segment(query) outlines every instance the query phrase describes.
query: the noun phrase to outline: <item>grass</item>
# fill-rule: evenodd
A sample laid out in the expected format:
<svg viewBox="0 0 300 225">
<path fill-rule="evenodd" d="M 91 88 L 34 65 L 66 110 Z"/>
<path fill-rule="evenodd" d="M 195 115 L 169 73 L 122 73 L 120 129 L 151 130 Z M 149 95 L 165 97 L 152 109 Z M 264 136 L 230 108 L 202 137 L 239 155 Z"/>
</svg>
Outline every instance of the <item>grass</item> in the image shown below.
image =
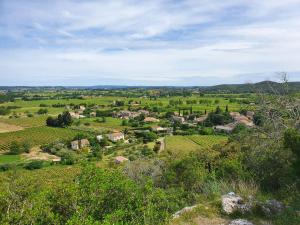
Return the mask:
<svg viewBox="0 0 300 225">
<path fill-rule="evenodd" d="M 100 130 L 105 129 L 124 129 L 127 127 L 121 125 L 122 123 L 122 119 L 109 117 L 105 117 L 106 121 L 104 122 L 96 122 L 97 119 L 102 120 L 102 118 L 86 118 L 80 119 L 81 124 L 80 127 L 85 126 L 84 124 L 87 123 L 91 124 L 90 125 L 86 127 L 88 127 Z"/>
<path fill-rule="evenodd" d="M 20 142 L 27 142 L 31 144 L 33 146 L 40 145 L 53 142 L 53 141 L 61 139 L 64 140 L 71 139 L 79 132 L 74 130 L 66 128 L 56 128 L 48 127 L 44 126 L 46 127 L 37 127 L 29 128 L 19 131 L 7 133 L 1 133 L 0 136 L 0 151 L 8 151 L 10 146 L 11 142 L 15 141 Z"/>
<path fill-rule="evenodd" d="M 192 135 L 194 136 L 188 136 L 188 138 L 199 145 L 200 147 L 209 148 L 213 147 L 213 145 L 218 144 L 226 144 L 228 140 L 228 137 L 224 136 L 210 135 L 200 135 L 202 136 L 196 135 Z"/>
<path fill-rule="evenodd" d="M 211 148 L 213 145 L 218 144 L 224 144 L 226 143 L 228 138 L 224 136 L 210 135 L 193 135 L 191 136 L 170 136 L 166 137 L 165 144 L 166 142 L 166 150 L 172 154 L 177 155 L 185 155 L 189 153 L 194 151 L 198 151 L 205 148 Z"/>
<path fill-rule="evenodd" d="M 184 155 L 189 153 L 193 151 L 197 151 L 201 149 L 199 145 L 192 141 L 186 136 L 167 136 L 165 140 L 165 146 L 167 151 L 173 153 L 171 154 L 180 155 Z"/>
<path fill-rule="evenodd" d="M 0 155 L 0 164 L 4 164 L 15 163 L 21 161 L 21 156 L 19 155 L 7 155 L 3 154 L 5 155 Z"/>
</svg>

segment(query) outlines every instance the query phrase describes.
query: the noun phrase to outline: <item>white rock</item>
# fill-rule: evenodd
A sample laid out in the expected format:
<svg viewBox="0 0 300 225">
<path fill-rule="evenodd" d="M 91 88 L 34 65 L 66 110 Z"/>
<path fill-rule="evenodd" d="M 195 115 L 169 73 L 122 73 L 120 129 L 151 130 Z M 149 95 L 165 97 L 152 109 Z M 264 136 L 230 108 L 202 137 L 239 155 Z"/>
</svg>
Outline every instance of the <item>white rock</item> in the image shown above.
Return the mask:
<svg viewBox="0 0 300 225">
<path fill-rule="evenodd" d="M 222 196 L 222 206 L 223 210 L 226 214 L 230 214 L 237 210 L 242 203 L 243 203 L 243 199 L 239 196 L 234 193 L 235 192 L 231 192 L 227 194 Z"/>
<path fill-rule="evenodd" d="M 231 225 L 254 225 L 254 224 L 246 220 L 242 219 L 236 219 L 232 221 L 228 224 Z"/>
</svg>

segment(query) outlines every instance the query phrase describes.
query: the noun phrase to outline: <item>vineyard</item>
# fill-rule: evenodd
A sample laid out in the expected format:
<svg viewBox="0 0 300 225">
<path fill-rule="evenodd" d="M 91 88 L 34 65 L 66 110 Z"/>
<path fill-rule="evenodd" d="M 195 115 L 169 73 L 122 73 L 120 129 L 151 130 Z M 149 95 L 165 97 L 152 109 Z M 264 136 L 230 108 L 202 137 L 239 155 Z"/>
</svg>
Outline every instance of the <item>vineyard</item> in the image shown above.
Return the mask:
<svg viewBox="0 0 300 225">
<path fill-rule="evenodd" d="M 46 125 L 45 123 L 47 116 L 36 116 L 32 117 L 23 117 L 10 119 L 6 118 L 0 118 L 0 122 L 6 123 L 8 124 L 20 126 L 24 128 L 35 127 Z"/>
<path fill-rule="evenodd" d="M 226 144 L 228 140 L 228 137 L 224 136 L 210 135 L 200 135 L 202 136 L 196 135 L 192 135 L 194 136 L 188 136 L 189 139 L 199 145 L 200 147 L 209 148 L 213 147 L 213 145 L 218 144 Z"/>
<path fill-rule="evenodd" d="M 184 155 L 194 151 L 198 151 L 204 148 L 210 148 L 214 145 L 219 144 L 226 144 L 228 138 L 224 136 L 210 135 L 195 135 L 191 136 L 170 136 L 166 137 L 166 147 L 167 151 L 173 154 L 178 155 Z"/>
<path fill-rule="evenodd" d="M 61 128 L 54 128 L 48 127 L 44 126 L 46 127 L 34 127 L 19 131 L 6 133 L 1 133 L 0 136 L 0 151 L 5 151 L 9 150 L 9 145 L 10 147 L 11 142 L 15 141 L 20 142 L 27 142 L 31 144 L 32 146 L 35 145 L 39 145 L 53 142 L 53 141 L 61 139 L 64 140 L 71 139 L 79 132 L 71 129 Z"/>
</svg>

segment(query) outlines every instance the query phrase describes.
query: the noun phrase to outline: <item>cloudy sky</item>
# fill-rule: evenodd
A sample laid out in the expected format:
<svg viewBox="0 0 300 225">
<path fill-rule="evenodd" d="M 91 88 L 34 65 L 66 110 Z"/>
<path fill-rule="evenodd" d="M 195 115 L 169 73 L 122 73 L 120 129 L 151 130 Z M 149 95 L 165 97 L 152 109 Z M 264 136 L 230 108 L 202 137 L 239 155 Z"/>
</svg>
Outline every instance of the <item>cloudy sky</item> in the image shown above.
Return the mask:
<svg viewBox="0 0 300 225">
<path fill-rule="evenodd" d="M 300 0 L 223 0 L 77 0 L 0 0 L 0 85 L 101 85 L 105 84 L 140 85 L 208 85 L 226 83 L 254 82 L 267 79 L 276 80 L 280 77 L 277 72 L 284 71 L 288 72 L 290 80 L 300 80 Z"/>
</svg>

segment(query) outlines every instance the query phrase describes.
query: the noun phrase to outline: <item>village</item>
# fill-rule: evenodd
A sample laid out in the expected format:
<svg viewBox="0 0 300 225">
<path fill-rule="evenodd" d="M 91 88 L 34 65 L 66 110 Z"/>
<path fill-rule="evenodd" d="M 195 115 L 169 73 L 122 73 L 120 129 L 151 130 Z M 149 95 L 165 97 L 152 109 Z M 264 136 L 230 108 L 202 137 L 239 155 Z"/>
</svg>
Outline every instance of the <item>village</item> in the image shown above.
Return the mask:
<svg viewBox="0 0 300 225">
<path fill-rule="evenodd" d="M 228 107 L 226 107 L 226 112 L 217 112 L 218 106 L 215 112 L 203 113 L 193 113 L 192 107 L 185 107 L 178 110 L 167 115 L 164 115 L 144 109 L 130 110 L 111 111 L 110 117 L 121 119 L 122 123 L 127 128 L 121 129 L 112 129 L 108 130 L 103 133 L 99 133 L 94 136 L 104 149 L 108 150 L 109 149 L 113 150 L 117 146 L 125 146 L 129 144 L 138 143 L 142 142 L 144 144 L 151 142 L 155 143 L 153 148 L 163 150 L 165 145 L 164 141 L 165 137 L 180 134 L 184 134 L 183 132 L 187 130 L 193 134 L 200 133 L 208 126 L 215 135 L 230 135 L 238 125 L 248 129 L 254 127 L 254 111 L 230 112 L 228 112 Z M 83 105 L 79 105 L 73 110 L 68 106 L 65 108 L 69 110 L 71 109 L 70 114 L 73 119 L 79 121 L 85 118 L 97 118 L 96 106 L 89 108 Z M 91 144 L 87 138 L 80 139 L 77 139 L 70 142 L 70 147 L 72 150 L 80 152 L 84 149 L 89 153 Z M 227 123 L 217 125 L 210 120 L 209 115 L 219 114 L 222 115 L 222 113 L 228 115 Z M 115 164 L 119 164 L 128 161 L 130 160 L 122 155 L 118 155 L 114 157 Z M 135 102 L 135 106 L 139 106 L 139 104 Z M 146 138 L 150 136 L 153 138 Z"/>
</svg>

